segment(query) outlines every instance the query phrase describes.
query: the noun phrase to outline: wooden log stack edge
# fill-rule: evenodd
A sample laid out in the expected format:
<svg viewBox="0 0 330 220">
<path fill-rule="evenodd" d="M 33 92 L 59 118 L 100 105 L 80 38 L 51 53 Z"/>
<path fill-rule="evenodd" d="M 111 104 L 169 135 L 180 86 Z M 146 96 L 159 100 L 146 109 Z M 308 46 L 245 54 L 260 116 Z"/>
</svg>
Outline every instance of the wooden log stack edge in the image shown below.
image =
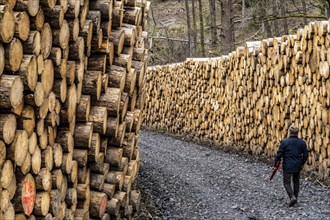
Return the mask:
<svg viewBox="0 0 330 220">
<path fill-rule="evenodd" d="M 329 76 L 330 54 L 330 21 L 319 21 L 313 22 L 298 30 L 296 35 L 288 35 L 248 43 L 225 56 L 214 58 L 188 59 L 182 63 L 160 66 L 149 67 L 146 79 L 146 106 L 144 114 L 144 124 L 149 127 L 166 130 L 170 132 L 186 135 L 191 135 L 200 140 L 212 142 L 216 144 L 225 144 L 258 155 L 263 154 L 270 158 L 274 157 L 279 146 L 280 140 L 286 137 L 289 126 L 294 123 L 299 129 L 299 136 L 306 140 L 309 151 L 309 159 L 304 169 L 313 176 L 323 180 L 330 186 L 330 138 L 330 81 Z"/>
<path fill-rule="evenodd" d="M 144 105 L 144 78 L 147 67 L 146 27 L 150 3 L 145 0 L 128 0 L 124 1 L 110 0 L 49 0 L 45 1 L 33 0 L 0 0 L 0 165 L 0 219 L 131 219 L 135 212 L 139 212 L 141 195 L 134 182 L 138 174 L 140 163 L 138 140 Z"/>
</svg>

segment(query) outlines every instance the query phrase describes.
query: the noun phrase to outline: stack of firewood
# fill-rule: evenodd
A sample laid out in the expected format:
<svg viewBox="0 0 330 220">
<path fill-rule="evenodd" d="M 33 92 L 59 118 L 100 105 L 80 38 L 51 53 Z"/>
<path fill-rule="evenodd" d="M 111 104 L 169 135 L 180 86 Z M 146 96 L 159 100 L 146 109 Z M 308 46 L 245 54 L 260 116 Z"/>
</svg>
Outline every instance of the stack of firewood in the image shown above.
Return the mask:
<svg viewBox="0 0 330 220">
<path fill-rule="evenodd" d="M 140 209 L 140 192 L 134 188 L 133 184 L 138 172 L 140 163 L 138 141 L 144 103 L 144 74 L 146 69 L 147 51 L 145 47 L 147 34 L 145 30 L 150 3 L 143 0 L 114 1 L 110 0 L 49 0 L 45 1 L 33 0 L 1 0 L 0 5 L 0 166 L 0 219 L 90 219 L 131 218 L 132 214 Z"/>
<path fill-rule="evenodd" d="M 147 79 L 147 93 L 146 110 L 144 123 L 148 126 L 160 129 L 166 129 L 173 133 L 191 134 L 198 138 L 216 143 L 232 143 L 240 150 L 244 150 L 257 154 L 264 154 L 271 158 L 276 154 L 281 139 L 286 137 L 289 126 L 293 124 L 299 127 L 299 136 L 305 139 L 310 151 L 308 163 L 305 169 L 318 175 L 320 179 L 329 180 L 330 166 L 330 149 L 329 145 L 330 129 L 330 85 L 329 76 L 330 54 L 330 25 L 328 21 L 312 22 L 298 31 L 296 35 L 290 35 L 253 42 L 247 42 L 244 47 L 239 47 L 227 56 L 209 59 L 189 59 L 184 63 L 153 67 L 148 70 Z"/>
</svg>

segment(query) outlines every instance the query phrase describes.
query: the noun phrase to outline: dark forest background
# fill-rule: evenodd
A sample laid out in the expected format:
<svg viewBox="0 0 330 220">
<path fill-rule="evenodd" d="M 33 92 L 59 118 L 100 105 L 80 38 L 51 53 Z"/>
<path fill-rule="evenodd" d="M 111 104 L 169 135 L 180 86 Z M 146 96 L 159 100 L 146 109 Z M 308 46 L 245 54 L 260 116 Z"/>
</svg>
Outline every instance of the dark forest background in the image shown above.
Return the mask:
<svg viewBox="0 0 330 220">
<path fill-rule="evenodd" d="M 152 0 L 150 16 L 148 27 L 149 35 L 149 66 L 154 65 L 180 62 L 184 60 L 188 57 L 214 57 L 226 54 L 248 41 L 253 41 L 290 34 L 296 34 L 298 29 L 303 27 L 310 22 L 320 20 L 327 20 L 330 16 L 330 0 L 164 0 Z"/>
</svg>

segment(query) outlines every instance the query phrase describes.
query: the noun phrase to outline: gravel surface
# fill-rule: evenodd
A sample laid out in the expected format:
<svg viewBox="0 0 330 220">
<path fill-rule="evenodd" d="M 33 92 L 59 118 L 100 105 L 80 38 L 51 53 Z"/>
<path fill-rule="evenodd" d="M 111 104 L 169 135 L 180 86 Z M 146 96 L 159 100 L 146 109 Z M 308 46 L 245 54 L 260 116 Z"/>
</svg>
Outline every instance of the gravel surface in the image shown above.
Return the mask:
<svg viewBox="0 0 330 220">
<path fill-rule="evenodd" d="M 143 130 L 140 134 L 139 144 L 141 152 L 141 166 L 137 183 L 143 193 L 144 213 L 136 219 L 209 219 L 310 219 L 330 219 L 330 190 L 312 182 L 305 180 L 301 181 L 300 193 L 297 204 L 293 207 L 288 208 L 288 199 L 282 183 L 282 174 L 280 170 L 271 182 L 268 179 L 272 169 L 270 165 L 259 161 L 251 157 L 214 149 L 161 134 L 150 131 Z"/>
</svg>

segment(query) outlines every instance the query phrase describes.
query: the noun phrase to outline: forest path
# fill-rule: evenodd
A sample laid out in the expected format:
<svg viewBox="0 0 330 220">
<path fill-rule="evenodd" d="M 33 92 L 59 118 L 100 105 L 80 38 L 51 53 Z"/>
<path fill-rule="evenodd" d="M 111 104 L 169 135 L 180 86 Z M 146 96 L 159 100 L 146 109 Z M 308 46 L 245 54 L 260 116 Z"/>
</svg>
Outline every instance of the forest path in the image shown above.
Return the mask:
<svg viewBox="0 0 330 220">
<path fill-rule="evenodd" d="M 288 208 L 288 199 L 282 183 L 282 174 L 280 170 L 270 183 L 269 178 L 272 167 L 253 158 L 237 154 L 229 153 L 219 150 L 208 148 L 199 144 L 188 142 L 172 137 L 150 131 L 143 130 L 140 134 L 141 165 L 137 184 L 143 192 L 142 196 L 147 209 L 152 209 L 152 219 L 209 219 L 319 219 L 330 219 L 330 190 L 306 180 L 301 180 L 300 192 L 297 204 L 293 207 Z"/>
</svg>

